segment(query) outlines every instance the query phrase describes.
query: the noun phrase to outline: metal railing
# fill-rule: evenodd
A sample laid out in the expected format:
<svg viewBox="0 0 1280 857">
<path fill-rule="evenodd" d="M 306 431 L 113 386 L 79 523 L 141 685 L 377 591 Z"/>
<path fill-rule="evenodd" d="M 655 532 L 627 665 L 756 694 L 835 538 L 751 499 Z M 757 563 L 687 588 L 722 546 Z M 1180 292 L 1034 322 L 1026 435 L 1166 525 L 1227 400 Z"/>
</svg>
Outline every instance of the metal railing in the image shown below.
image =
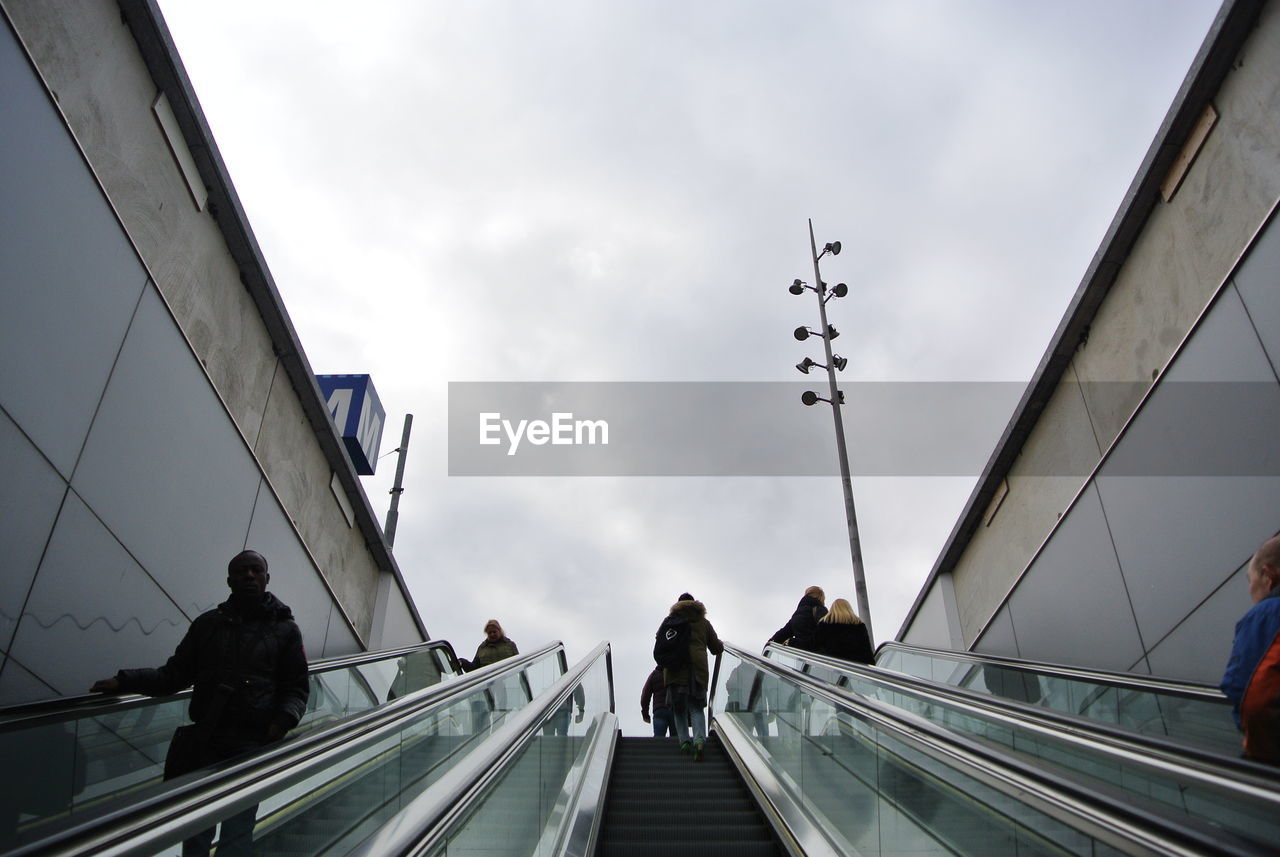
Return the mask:
<svg viewBox="0 0 1280 857">
<path fill-rule="evenodd" d="M 864 852 L 881 844 L 866 841 L 868 829 L 888 830 L 964 853 L 966 837 L 981 836 L 979 853 L 1012 853 L 1022 847 L 1086 854 L 1101 843 L 1127 854 L 1274 854 L 1273 845 L 1248 840 L 1203 820 L 1169 812 L 1104 783 L 1084 782 L 987 740 L 959 733 L 890 703 L 851 692 L 732 646 L 727 646 L 714 722 L 737 754 L 767 767 L 778 786 L 771 798 L 781 816 L 801 814 L 842 852 Z"/>
<path fill-rule="evenodd" d="M 524 707 L 562 674 L 562 644 L 557 642 L 388 702 L 288 740 L 245 759 L 228 762 L 157 786 L 126 805 L 71 825 L 11 852 L 14 856 L 34 854 L 64 856 L 154 854 L 250 806 L 268 804 L 273 817 L 287 816 L 290 804 L 308 808 L 307 800 L 334 790 L 382 766 L 395 765 L 399 755 L 431 738 L 445 737 L 453 750 L 449 758 L 426 772 L 404 799 L 426 788 L 501 724 L 513 711 Z"/>
</svg>

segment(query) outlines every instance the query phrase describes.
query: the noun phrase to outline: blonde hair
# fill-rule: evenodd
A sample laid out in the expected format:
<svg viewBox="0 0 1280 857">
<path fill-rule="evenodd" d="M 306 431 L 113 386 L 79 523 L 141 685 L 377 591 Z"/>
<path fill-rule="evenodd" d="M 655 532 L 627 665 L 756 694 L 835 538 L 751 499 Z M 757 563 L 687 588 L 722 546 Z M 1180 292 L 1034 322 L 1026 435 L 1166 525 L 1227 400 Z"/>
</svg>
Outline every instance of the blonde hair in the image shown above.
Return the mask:
<svg viewBox="0 0 1280 857">
<path fill-rule="evenodd" d="M 838 598 L 833 601 L 827 614 L 819 622 L 845 624 L 861 624 L 861 620 L 853 610 L 849 602 L 842 598 Z"/>
<path fill-rule="evenodd" d="M 500 623 L 495 619 L 490 619 L 484 624 L 483 631 L 487 633 L 488 629 L 492 626 L 497 628 L 500 634 L 505 634 L 505 633 Z"/>
<path fill-rule="evenodd" d="M 814 585 L 807 588 L 804 593 L 805 596 L 811 596 L 816 598 L 820 601 L 825 602 L 825 593 L 821 587 Z"/>
</svg>

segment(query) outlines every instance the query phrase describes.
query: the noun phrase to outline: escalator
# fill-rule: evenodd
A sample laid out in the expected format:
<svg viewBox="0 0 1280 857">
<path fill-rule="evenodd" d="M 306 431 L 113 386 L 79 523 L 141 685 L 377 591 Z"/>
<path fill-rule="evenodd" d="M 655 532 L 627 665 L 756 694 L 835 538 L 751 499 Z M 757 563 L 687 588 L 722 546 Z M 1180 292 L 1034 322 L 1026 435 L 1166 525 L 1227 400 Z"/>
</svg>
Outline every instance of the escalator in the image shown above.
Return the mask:
<svg viewBox="0 0 1280 857">
<path fill-rule="evenodd" d="M 173 730 L 186 722 L 189 690 L 169 697 L 84 695 L 0 709 L 0 770 L 27 772 L 25 778 L 0 782 L 0 852 L 45 835 L 78 819 L 105 812 L 155 788 L 162 778 L 164 759 Z M 295 737 L 395 698 L 451 679 L 459 672 L 454 652 L 448 641 L 432 641 L 418 646 L 321 660 L 309 665 L 310 691 L 307 709 L 298 727 L 291 734 Z"/>
<path fill-rule="evenodd" d="M 830 685 L 849 695 L 887 704 L 989 747 L 996 747 L 1049 773 L 1111 798 L 1118 805 L 1149 810 L 1202 827 L 1210 835 L 1264 845 L 1278 841 L 1280 834 L 1280 783 L 1275 770 L 1162 735 L 1041 708 L 1031 703 L 996 697 L 878 669 L 868 668 L 787 647 L 769 648 L 768 657 L 784 669 Z M 1146 680 L 1142 693 L 1155 693 Z"/>
<path fill-rule="evenodd" d="M 1240 755 L 1240 735 L 1232 719 L 1229 702 L 1216 687 L 1126 673 L 1116 673 L 995 656 L 932 649 L 891 642 L 879 646 L 876 666 L 972 692 L 1092 720 L 1232 756 Z"/>
<path fill-rule="evenodd" d="M 2 850 L 10 854 L 101 853 L 166 853 L 165 848 L 248 807 L 257 807 L 256 841 L 273 854 L 344 854 L 398 813 L 404 805 L 446 776 L 453 767 L 565 672 L 564 648 L 557 643 L 461 677 L 448 670 L 456 661 L 447 643 L 435 643 L 411 649 L 318 664 L 312 675 L 313 703 L 299 729 L 287 740 L 260 753 L 167 781 L 128 782 L 107 796 L 74 804 L 59 815 L 23 816 L 18 826 L 19 841 Z M 122 729 L 120 724 L 146 719 L 120 716 L 152 701 L 128 699 L 112 703 L 76 701 L 60 710 L 53 703 L 12 712 L 4 733 L 12 749 L 34 731 L 59 727 L 67 734 L 100 735 L 104 719 L 113 725 L 112 740 L 83 746 L 81 772 L 144 767 L 143 763 L 120 765 L 121 756 L 162 762 L 165 740 L 153 740 L 158 714 L 143 728 Z M 106 777 L 93 782 L 100 792 L 119 780 Z"/>
<path fill-rule="evenodd" d="M 713 743 L 733 767 L 706 775 L 664 739 L 619 738 L 612 713 L 595 713 L 562 783 L 556 770 L 543 763 L 536 776 L 527 758 L 547 755 L 538 738 L 538 718 L 562 705 L 585 666 L 576 667 L 529 712 L 516 762 L 501 763 L 497 746 L 483 748 L 470 768 L 489 771 L 446 813 L 425 803 L 406 812 L 397 833 L 386 831 L 363 845 L 356 854 L 383 857 L 470 854 L 612 857 L 620 854 L 667 853 L 826 855 L 1089 855 L 1256 855 L 1276 853 L 1266 836 L 1252 838 L 1141 797 L 1141 782 L 1134 789 L 1067 776 L 1034 757 L 934 722 L 912 711 L 853 692 L 728 645 L 712 683 Z M 541 799 L 539 819 L 523 833 L 506 807 Z M 1128 756 L 1124 763 L 1135 772 L 1151 764 Z M 1224 784 L 1233 797 L 1245 798 L 1251 789 Z M 707 808 L 693 802 L 699 790 L 713 796 Z M 1116 752 L 1098 745 L 1095 760 Z"/>
<path fill-rule="evenodd" d="M 912 686 L 862 693 L 852 682 L 826 681 L 809 672 L 726 645 L 712 682 L 711 739 L 704 762 L 681 756 L 671 740 L 619 736 L 609 646 L 604 642 L 571 668 L 559 643 L 403 694 L 375 690 L 376 707 L 333 718 L 265 752 L 160 785 L 141 785 L 101 810 L 72 814 L 59 825 L 28 825 L 29 839 L 6 856 L 175 855 L 182 839 L 248 807 L 256 807 L 258 853 L 368 857 L 445 857 L 464 854 L 593 857 L 659 853 L 810 855 L 1112 855 L 1116 854 L 1253 855 L 1275 853 L 1271 832 L 1218 824 L 1201 812 L 1186 812 L 1148 792 L 1177 788 L 1180 764 L 1075 735 L 1073 744 L 1053 744 L 1071 732 L 1051 723 L 1017 726 Z M 1218 782 L 1197 768 L 1186 798 L 1215 807 L 1271 800 L 1256 783 Z M 1053 759 L 1087 745 L 1089 766 L 1122 766 L 1122 781 L 1087 777 Z M 956 724 L 987 724 L 967 731 Z"/>
</svg>

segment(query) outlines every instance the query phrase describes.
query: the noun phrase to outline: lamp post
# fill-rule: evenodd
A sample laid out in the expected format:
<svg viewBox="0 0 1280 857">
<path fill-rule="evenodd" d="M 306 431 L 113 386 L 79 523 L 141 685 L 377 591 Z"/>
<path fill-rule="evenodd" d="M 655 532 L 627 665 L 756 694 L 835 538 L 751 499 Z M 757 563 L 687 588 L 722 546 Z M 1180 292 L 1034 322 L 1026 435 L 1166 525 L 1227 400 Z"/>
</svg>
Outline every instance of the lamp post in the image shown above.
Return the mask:
<svg viewBox="0 0 1280 857">
<path fill-rule="evenodd" d="M 398 508 L 400 496 L 403 492 L 403 480 L 413 416 L 412 414 L 406 414 L 403 426 L 402 438 L 400 447 L 395 451 L 399 453 L 396 471 L 392 488 L 390 492 L 392 498 L 386 519 L 384 532 L 388 547 L 393 547 L 398 521 Z"/>
<path fill-rule="evenodd" d="M 840 283 L 830 290 L 820 276 L 819 259 L 826 255 L 838 255 L 841 248 L 840 242 L 827 243 L 822 252 L 818 253 L 811 219 L 808 222 L 815 284 L 810 286 L 797 279 L 789 289 L 792 294 L 801 295 L 806 289 L 814 291 L 818 299 L 821 326 L 816 332 L 804 326 L 794 331 L 795 339 L 803 341 L 811 336 L 819 336 L 823 341 L 826 364 L 819 364 L 806 356 L 796 368 L 804 374 L 808 374 L 810 368 L 816 366 L 826 369 L 829 388 L 829 399 L 807 390 L 802 396 L 802 401 L 807 407 L 823 400 L 831 405 L 834 419 L 837 450 L 841 476 L 858 611 L 870 636 L 874 641 L 853 495 L 841 409 L 844 402 L 844 394 L 836 388 L 836 371 L 845 369 L 848 360 L 833 353 L 831 341 L 839 335 L 838 331 L 828 323 L 825 306 L 828 300 L 845 296 L 848 292 L 847 285 Z"/>
</svg>

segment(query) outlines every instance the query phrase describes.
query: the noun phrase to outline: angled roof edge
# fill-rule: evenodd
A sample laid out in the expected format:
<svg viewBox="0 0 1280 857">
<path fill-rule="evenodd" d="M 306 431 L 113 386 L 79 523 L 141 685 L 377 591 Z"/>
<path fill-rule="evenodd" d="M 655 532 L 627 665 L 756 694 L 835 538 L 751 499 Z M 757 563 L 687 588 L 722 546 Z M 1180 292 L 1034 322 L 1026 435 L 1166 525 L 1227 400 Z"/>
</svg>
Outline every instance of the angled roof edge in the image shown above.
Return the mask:
<svg viewBox="0 0 1280 857">
<path fill-rule="evenodd" d="M 987 507 L 1032 432 L 1078 346 L 1148 220 L 1159 196 L 1159 186 L 1205 107 L 1214 97 L 1256 22 L 1267 0 L 1225 0 L 1216 16 L 1124 198 L 1016 408 L 928 576 L 894 638 L 899 640 L 914 620 L 940 574 L 951 572 L 978 526 Z"/>
<path fill-rule="evenodd" d="M 156 85 L 167 95 L 188 146 L 209 191 L 209 208 L 239 269 L 242 282 L 255 303 L 320 446 L 353 506 L 357 524 L 378 567 L 393 574 L 419 630 L 426 640 L 429 635 L 344 446 L 326 408 L 310 364 L 254 234 L 160 10 L 155 0 L 119 0 L 119 7 Z"/>
</svg>

